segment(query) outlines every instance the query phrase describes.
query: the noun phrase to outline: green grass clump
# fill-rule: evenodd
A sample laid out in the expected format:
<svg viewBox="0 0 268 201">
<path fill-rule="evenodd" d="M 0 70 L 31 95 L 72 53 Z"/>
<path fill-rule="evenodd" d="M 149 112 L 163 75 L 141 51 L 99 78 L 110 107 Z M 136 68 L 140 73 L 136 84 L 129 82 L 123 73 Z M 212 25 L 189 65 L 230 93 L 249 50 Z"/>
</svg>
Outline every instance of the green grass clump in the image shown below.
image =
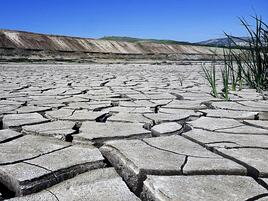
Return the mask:
<svg viewBox="0 0 268 201">
<path fill-rule="evenodd" d="M 240 18 L 240 21 L 246 30 L 249 36 L 247 40 L 237 37 L 245 42 L 246 48 L 241 46 L 241 45 L 236 43 L 233 39 L 233 37 L 225 33 L 232 43 L 232 46 L 236 47 L 236 50 L 230 49 L 231 59 L 236 64 L 239 71 L 239 75 L 245 81 L 248 86 L 257 90 L 257 91 L 268 90 L 268 28 L 267 24 L 263 21 L 261 17 L 257 16 L 253 17 L 255 21 L 255 26 L 250 26 L 244 18 Z"/>
<path fill-rule="evenodd" d="M 228 94 L 229 92 L 229 84 L 230 70 L 230 66 L 227 64 L 225 64 L 224 67 L 224 69 L 221 69 L 222 80 L 223 82 L 223 86 L 222 93 L 223 91 L 223 96 L 227 101 L 229 98 Z"/>
<path fill-rule="evenodd" d="M 210 85 L 212 90 L 211 91 L 211 95 L 215 97 L 218 97 L 216 82 L 216 76 L 215 63 L 212 63 L 210 67 L 211 68 L 208 68 L 204 65 L 202 63 L 202 68 L 205 75 L 205 79 L 209 82 Z"/>
<path fill-rule="evenodd" d="M 261 92 L 268 89 L 268 25 L 263 21 L 261 17 L 256 16 L 252 18 L 255 20 L 255 26 L 250 26 L 244 18 L 240 18 L 240 21 L 246 30 L 248 34 L 248 38 L 242 37 L 236 37 L 229 35 L 225 33 L 228 38 L 230 42 L 228 48 L 223 50 L 223 55 L 224 67 L 221 71 L 221 75 L 223 84 L 223 96 L 227 101 L 229 98 L 229 85 L 231 85 L 231 90 L 236 92 L 238 85 L 240 91 L 245 83 L 250 88 L 255 88 L 258 92 Z M 218 95 L 216 87 L 215 68 L 215 64 L 209 69 L 202 65 L 203 72 L 205 73 L 205 78 L 209 83 L 211 87 L 213 96 L 217 97 Z M 233 38 L 239 39 L 239 41 L 243 41 L 245 45 L 238 44 Z"/>
</svg>

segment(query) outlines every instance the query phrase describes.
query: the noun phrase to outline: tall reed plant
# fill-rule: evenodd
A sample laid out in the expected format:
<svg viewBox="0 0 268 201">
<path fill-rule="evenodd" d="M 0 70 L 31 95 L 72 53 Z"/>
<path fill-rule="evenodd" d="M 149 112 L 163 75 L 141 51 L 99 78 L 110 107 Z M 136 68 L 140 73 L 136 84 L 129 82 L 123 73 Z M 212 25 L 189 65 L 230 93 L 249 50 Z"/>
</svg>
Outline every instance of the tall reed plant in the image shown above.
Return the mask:
<svg viewBox="0 0 268 201">
<path fill-rule="evenodd" d="M 222 91 L 223 93 L 223 97 L 226 99 L 224 100 L 229 100 L 229 95 L 228 97 L 229 91 L 229 86 L 230 70 L 230 66 L 227 64 L 225 64 L 223 69 L 221 69 L 222 80 L 223 82 L 223 87 Z"/>
<path fill-rule="evenodd" d="M 210 68 L 205 66 L 206 65 L 202 64 L 202 68 L 204 73 L 205 78 L 209 83 L 210 86 L 212 90 L 211 91 L 211 95 L 215 97 L 218 97 L 218 95 L 216 83 L 216 77 L 215 62 L 211 63 L 211 64 Z"/>
<path fill-rule="evenodd" d="M 249 87 L 257 89 L 257 91 L 266 90 L 268 89 L 268 25 L 263 21 L 261 17 L 256 16 L 252 18 L 255 20 L 255 25 L 251 26 L 244 18 L 240 18 L 240 21 L 246 30 L 248 34 L 248 38 L 234 37 L 225 33 L 225 34 L 231 42 L 232 44 L 230 48 L 231 60 L 237 65 L 238 71 L 239 76 L 244 79 L 246 83 Z M 245 46 L 241 46 L 241 44 L 237 43 L 235 39 L 240 39 L 238 40 L 244 42 Z M 240 79 L 239 82 L 243 82 Z"/>
</svg>

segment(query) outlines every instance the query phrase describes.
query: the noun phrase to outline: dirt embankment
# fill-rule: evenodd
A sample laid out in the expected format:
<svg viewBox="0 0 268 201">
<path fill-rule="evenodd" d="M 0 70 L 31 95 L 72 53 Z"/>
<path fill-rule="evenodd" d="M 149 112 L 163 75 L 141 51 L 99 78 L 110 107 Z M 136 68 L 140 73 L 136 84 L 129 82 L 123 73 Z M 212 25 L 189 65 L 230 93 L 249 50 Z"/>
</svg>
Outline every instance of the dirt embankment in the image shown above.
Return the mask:
<svg viewBox="0 0 268 201">
<path fill-rule="evenodd" d="M 116 59 L 128 61 L 129 60 L 164 60 L 168 61 L 185 60 L 210 60 L 212 53 L 211 48 L 207 47 L 190 45 L 180 45 L 162 44 L 147 42 L 138 42 L 134 43 L 118 41 L 98 40 L 87 38 L 40 34 L 27 32 L 4 30 L 0 30 L 0 61 L 10 61 L 15 60 L 20 61 L 27 60 L 31 61 L 46 60 L 67 60 L 71 61 L 76 60 L 82 61 L 85 60 L 90 61 L 105 60 L 112 60 Z"/>
</svg>

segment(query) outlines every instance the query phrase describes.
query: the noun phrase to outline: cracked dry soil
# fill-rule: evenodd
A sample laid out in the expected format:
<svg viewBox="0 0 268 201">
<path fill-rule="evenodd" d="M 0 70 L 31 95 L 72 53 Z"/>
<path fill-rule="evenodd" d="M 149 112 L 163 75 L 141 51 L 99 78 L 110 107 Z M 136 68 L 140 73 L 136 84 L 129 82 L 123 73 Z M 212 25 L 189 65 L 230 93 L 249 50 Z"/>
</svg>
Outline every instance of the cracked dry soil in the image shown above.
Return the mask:
<svg viewBox="0 0 268 201">
<path fill-rule="evenodd" d="M 230 93 L 230 101 L 212 97 L 202 74 L 201 63 L 193 62 L 189 65 L 115 64 L 111 65 L 91 64 L 0 64 L 0 200 L 25 201 L 47 200 L 56 201 L 72 200 L 117 201 L 190 201 L 201 201 L 268 200 L 268 102 L 262 95 L 251 89 L 245 89 Z"/>
</svg>

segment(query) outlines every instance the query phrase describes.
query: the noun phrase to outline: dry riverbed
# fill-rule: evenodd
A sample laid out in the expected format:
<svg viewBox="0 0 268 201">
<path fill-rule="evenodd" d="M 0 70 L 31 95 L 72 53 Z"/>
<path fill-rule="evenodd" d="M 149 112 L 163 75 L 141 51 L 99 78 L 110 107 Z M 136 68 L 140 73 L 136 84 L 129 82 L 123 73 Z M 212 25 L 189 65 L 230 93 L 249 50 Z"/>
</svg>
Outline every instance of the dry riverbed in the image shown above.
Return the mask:
<svg viewBox="0 0 268 201">
<path fill-rule="evenodd" d="M 206 81 L 201 75 L 202 69 L 200 64 L 186 65 L 144 65 L 140 64 L 126 65 L 121 64 L 105 65 L 91 64 L 87 65 L 9 64 L 0 64 L 0 200 L 25 201 L 47 200 L 56 201 L 70 200 L 129 201 L 201 201 L 268 200 L 268 101 L 263 99 L 262 95 L 251 89 L 245 89 L 230 94 L 230 101 L 212 97 Z"/>
</svg>

